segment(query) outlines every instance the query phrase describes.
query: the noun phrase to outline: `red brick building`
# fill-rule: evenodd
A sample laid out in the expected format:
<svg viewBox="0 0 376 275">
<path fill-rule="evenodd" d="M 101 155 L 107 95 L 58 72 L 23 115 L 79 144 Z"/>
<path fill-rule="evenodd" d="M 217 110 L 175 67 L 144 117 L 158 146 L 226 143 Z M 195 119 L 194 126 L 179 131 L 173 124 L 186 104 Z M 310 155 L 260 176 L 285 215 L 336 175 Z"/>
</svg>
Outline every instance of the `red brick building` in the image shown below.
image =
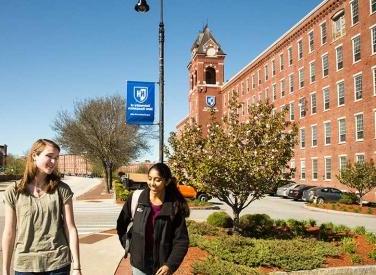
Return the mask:
<svg viewBox="0 0 376 275">
<path fill-rule="evenodd" d="M 92 173 L 92 166 L 88 160 L 81 156 L 79 155 L 67 154 L 65 155 L 60 155 L 59 157 L 58 168 L 59 172 L 60 172 L 66 175 L 75 175 L 84 176 L 91 175 Z"/>
<path fill-rule="evenodd" d="M 234 91 L 238 93 L 243 106 L 240 111 L 241 119 L 247 119 L 247 106 L 268 98 L 275 106 L 276 111 L 282 108 L 289 108 L 288 119 L 299 122 L 299 143 L 294 150 L 295 155 L 290 164 L 296 168 L 295 180 L 301 183 L 330 186 L 345 189 L 335 178 L 339 171 L 348 161 L 376 160 L 376 0 L 325 0 L 229 80 L 224 84 L 224 61 L 225 55 L 207 27 L 199 35 L 192 47 L 192 57 L 188 67 L 190 84 L 189 97 L 189 115 L 177 126 L 178 130 L 192 117 L 205 128 L 209 117 L 208 107 L 213 105 L 220 116 L 226 114 L 230 97 Z M 376 201 L 376 191 L 372 191 L 365 199 Z"/>
</svg>

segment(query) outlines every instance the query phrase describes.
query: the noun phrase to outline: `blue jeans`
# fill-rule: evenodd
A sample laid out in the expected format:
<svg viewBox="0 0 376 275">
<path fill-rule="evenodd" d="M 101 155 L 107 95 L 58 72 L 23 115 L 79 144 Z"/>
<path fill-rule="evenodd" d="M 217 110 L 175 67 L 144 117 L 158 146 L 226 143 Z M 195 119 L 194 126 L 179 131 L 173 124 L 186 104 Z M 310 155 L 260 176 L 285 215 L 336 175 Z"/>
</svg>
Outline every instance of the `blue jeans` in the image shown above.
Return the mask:
<svg viewBox="0 0 376 275">
<path fill-rule="evenodd" d="M 21 272 L 15 271 L 15 275 L 69 275 L 70 273 L 70 265 L 68 265 L 66 266 L 56 270 L 43 272 Z"/>
</svg>

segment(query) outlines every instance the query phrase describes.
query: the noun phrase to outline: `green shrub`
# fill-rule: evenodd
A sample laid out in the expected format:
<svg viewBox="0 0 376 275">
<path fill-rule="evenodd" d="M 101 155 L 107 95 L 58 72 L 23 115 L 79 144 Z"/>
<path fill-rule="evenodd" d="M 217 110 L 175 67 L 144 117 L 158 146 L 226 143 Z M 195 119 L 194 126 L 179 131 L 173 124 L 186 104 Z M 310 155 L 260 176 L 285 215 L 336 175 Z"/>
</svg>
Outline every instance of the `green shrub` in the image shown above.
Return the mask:
<svg viewBox="0 0 376 275">
<path fill-rule="evenodd" d="M 361 256 L 356 254 L 352 255 L 351 256 L 351 260 L 353 264 L 361 264 L 363 261 Z"/>
<path fill-rule="evenodd" d="M 333 231 L 333 227 L 331 223 L 324 223 L 320 225 L 319 230 L 319 239 L 325 241 L 327 241 L 329 237 L 329 236 Z"/>
<path fill-rule="evenodd" d="M 218 227 L 211 225 L 205 222 L 196 222 L 192 220 L 188 220 L 187 223 L 188 230 L 189 234 L 195 234 L 203 236 L 216 236 L 218 235 L 220 231 Z"/>
<path fill-rule="evenodd" d="M 120 181 L 116 180 L 113 183 L 115 190 L 116 198 L 122 200 L 122 201 L 126 201 L 128 198 L 130 194 L 130 192 L 126 189 L 125 189 L 123 185 Z"/>
<path fill-rule="evenodd" d="M 296 236 L 303 236 L 306 232 L 305 226 L 304 222 L 293 219 L 288 219 L 287 222 L 287 224 L 292 234 Z"/>
<path fill-rule="evenodd" d="M 354 254 L 356 251 L 356 244 L 353 238 L 349 237 L 346 237 L 342 239 L 341 244 L 343 251 L 350 254 Z"/>
<path fill-rule="evenodd" d="M 368 255 L 368 257 L 374 260 L 376 260 L 376 247 L 374 250 L 373 248 L 373 252 L 372 250 Z"/>
<path fill-rule="evenodd" d="M 370 243 L 376 245 L 376 234 L 370 232 L 366 232 L 364 236 L 365 236 L 366 240 Z"/>
<path fill-rule="evenodd" d="M 347 204 L 351 205 L 352 204 L 357 204 L 359 201 L 359 197 L 354 193 L 342 193 L 341 197 L 339 201 L 339 203 Z"/>
<path fill-rule="evenodd" d="M 261 237 L 266 235 L 270 233 L 273 227 L 273 221 L 268 215 L 264 214 L 246 214 L 242 216 L 241 215 L 239 222 L 239 226 L 243 235 L 248 236 L 257 237 Z"/>
<path fill-rule="evenodd" d="M 372 207 L 368 207 L 367 209 L 367 213 L 370 214 L 374 213 L 373 212 L 373 208 Z"/>
<path fill-rule="evenodd" d="M 366 230 L 364 226 L 358 226 L 354 228 L 353 231 L 355 233 L 360 235 L 364 235 L 366 234 Z"/>
<path fill-rule="evenodd" d="M 281 219 L 277 219 L 275 220 L 274 221 L 274 226 L 277 227 L 283 228 L 287 227 L 287 224 L 285 220 Z"/>
<path fill-rule="evenodd" d="M 225 212 L 223 211 L 218 211 L 220 212 L 215 212 L 209 215 L 207 219 L 207 223 L 214 226 L 225 228 L 232 228 L 233 226 L 233 221 L 231 217 Z"/>
<path fill-rule="evenodd" d="M 344 234 L 349 234 L 351 231 L 352 230 L 348 227 L 344 225 L 335 225 L 333 229 L 334 234 L 335 233 Z"/>
<path fill-rule="evenodd" d="M 309 219 L 308 222 L 311 227 L 315 227 L 317 223 L 316 222 L 314 219 Z"/>
<path fill-rule="evenodd" d="M 221 275 L 226 274 L 239 275 L 243 275 L 260 274 L 255 269 L 242 265 L 235 264 L 235 263 L 222 260 L 217 257 L 209 257 L 204 261 L 198 261 L 194 262 L 192 266 L 193 270 L 193 274 L 210 275 Z"/>
</svg>

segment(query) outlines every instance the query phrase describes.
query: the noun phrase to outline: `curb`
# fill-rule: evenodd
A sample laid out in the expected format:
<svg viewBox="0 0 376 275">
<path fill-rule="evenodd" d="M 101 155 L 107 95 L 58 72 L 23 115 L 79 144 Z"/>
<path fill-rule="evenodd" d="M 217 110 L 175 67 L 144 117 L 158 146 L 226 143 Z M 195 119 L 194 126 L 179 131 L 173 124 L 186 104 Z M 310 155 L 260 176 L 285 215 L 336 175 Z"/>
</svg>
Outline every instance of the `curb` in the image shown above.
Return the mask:
<svg viewBox="0 0 376 275">
<path fill-rule="evenodd" d="M 357 213 L 351 212 L 342 211 L 327 209 L 318 208 L 309 206 L 305 204 L 304 203 L 304 208 L 308 209 L 312 211 L 322 212 L 331 213 L 339 213 L 344 215 L 353 216 L 358 216 L 365 217 L 376 218 L 376 215 L 366 214 Z"/>
<path fill-rule="evenodd" d="M 197 207 L 195 206 L 191 207 L 189 207 L 191 211 L 192 210 L 218 210 L 222 209 L 218 206 L 208 206 L 206 207 L 202 206 L 204 207 L 198 206 Z"/>
<path fill-rule="evenodd" d="M 280 271 L 274 272 L 269 273 L 269 274 L 278 275 L 372 275 L 376 274 L 376 265 L 367 265 L 365 266 L 352 266 L 344 267 L 324 268 L 320 268 L 312 270 L 304 270 L 300 271 L 284 272 Z"/>
</svg>

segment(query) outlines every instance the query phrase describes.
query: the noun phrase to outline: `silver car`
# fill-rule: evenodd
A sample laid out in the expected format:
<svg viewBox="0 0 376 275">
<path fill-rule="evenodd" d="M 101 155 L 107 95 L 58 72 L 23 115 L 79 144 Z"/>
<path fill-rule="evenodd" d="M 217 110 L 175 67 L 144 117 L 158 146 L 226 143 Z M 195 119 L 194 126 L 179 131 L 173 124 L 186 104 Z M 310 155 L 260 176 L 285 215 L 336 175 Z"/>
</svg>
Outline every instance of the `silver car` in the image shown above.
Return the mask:
<svg viewBox="0 0 376 275">
<path fill-rule="evenodd" d="M 292 183 L 287 184 L 278 188 L 276 194 L 277 196 L 284 197 L 288 197 L 289 190 L 294 188 L 300 185 L 295 183 L 292 182 Z"/>
</svg>

